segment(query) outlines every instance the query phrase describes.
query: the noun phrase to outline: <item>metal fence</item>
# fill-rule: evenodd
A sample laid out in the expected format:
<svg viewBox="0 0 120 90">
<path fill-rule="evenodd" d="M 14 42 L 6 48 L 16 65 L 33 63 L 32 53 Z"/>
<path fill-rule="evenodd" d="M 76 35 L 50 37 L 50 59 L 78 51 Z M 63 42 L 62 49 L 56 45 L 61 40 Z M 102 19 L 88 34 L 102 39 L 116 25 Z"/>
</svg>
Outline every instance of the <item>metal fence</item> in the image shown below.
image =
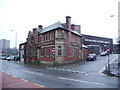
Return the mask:
<svg viewBox="0 0 120 90">
<path fill-rule="evenodd" d="M 105 65 L 105 71 L 104 71 L 106 74 L 115 76 L 120 77 L 119 69 L 120 65 L 120 60 L 119 56 L 120 58 L 120 54 L 117 59 L 115 59 L 112 63 L 108 64 Z"/>
</svg>

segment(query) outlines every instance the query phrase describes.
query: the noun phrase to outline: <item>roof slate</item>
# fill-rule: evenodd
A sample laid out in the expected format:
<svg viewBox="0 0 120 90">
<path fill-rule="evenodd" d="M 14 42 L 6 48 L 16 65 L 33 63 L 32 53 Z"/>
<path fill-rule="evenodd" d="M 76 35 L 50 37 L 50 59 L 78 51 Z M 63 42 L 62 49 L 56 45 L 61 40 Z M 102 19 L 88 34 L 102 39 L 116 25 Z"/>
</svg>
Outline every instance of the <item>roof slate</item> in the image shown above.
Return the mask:
<svg viewBox="0 0 120 90">
<path fill-rule="evenodd" d="M 65 24 L 58 22 L 57 22 L 53 24 L 48 26 L 48 27 L 43 28 L 42 30 L 40 29 L 38 29 L 39 34 L 41 34 L 55 29 L 60 28 L 67 30 L 67 27 L 66 29 Z M 83 36 L 81 34 L 73 30 L 71 30 L 71 32 L 80 36 Z"/>
<path fill-rule="evenodd" d="M 62 23 L 59 22 L 55 23 L 49 26 L 44 28 L 45 29 L 39 30 L 41 29 L 38 30 L 40 34 L 50 31 L 57 28 L 65 28 L 60 24 Z"/>
</svg>

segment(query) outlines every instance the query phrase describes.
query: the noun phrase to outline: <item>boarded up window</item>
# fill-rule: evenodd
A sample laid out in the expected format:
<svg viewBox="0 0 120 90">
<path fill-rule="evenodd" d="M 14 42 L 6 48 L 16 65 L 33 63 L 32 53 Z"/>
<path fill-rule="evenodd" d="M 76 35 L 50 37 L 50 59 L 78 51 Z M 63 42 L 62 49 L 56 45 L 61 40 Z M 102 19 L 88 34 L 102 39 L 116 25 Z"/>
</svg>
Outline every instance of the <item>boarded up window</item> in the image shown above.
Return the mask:
<svg viewBox="0 0 120 90">
<path fill-rule="evenodd" d="M 64 56 L 68 56 L 67 51 L 68 50 L 67 47 L 64 47 Z"/>
</svg>

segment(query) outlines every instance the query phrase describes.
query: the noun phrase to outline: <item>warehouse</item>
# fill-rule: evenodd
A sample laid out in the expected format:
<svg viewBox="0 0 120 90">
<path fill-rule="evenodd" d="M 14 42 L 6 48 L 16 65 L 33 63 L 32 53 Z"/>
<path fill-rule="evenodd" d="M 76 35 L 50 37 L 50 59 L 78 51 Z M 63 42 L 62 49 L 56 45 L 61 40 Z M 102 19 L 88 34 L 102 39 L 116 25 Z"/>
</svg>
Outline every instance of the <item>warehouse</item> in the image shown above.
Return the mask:
<svg viewBox="0 0 120 90">
<path fill-rule="evenodd" d="M 97 54 L 101 54 L 99 53 L 106 50 L 106 48 L 110 48 L 110 53 L 114 52 L 113 51 L 113 39 L 109 38 L 101 37 L 88 35 L 82 34 L 83 40 L 83 44 L 87 46 L 89 49 L 88 48 L 89 52 L 89 53 L 93 52 Z"/>
</svg>

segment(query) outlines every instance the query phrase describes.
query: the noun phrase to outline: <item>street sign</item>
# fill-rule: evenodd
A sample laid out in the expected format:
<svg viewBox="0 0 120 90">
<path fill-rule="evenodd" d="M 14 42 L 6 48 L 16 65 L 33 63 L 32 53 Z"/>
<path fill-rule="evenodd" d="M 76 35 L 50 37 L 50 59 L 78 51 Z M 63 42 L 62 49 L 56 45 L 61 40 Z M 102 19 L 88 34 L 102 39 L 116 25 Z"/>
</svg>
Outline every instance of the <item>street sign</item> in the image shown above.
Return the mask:
<svg viewBox="0 0 120 90">
<path fill-rule="evenodd" d="M 52 53 L 56 53 L 56 49 L 53 48 L 52 51 Z"/>
<path fill-rule="evenodd" d="M 110 48 L 106 48 L 107 53 L 110 53 Z"/>
</svg>

